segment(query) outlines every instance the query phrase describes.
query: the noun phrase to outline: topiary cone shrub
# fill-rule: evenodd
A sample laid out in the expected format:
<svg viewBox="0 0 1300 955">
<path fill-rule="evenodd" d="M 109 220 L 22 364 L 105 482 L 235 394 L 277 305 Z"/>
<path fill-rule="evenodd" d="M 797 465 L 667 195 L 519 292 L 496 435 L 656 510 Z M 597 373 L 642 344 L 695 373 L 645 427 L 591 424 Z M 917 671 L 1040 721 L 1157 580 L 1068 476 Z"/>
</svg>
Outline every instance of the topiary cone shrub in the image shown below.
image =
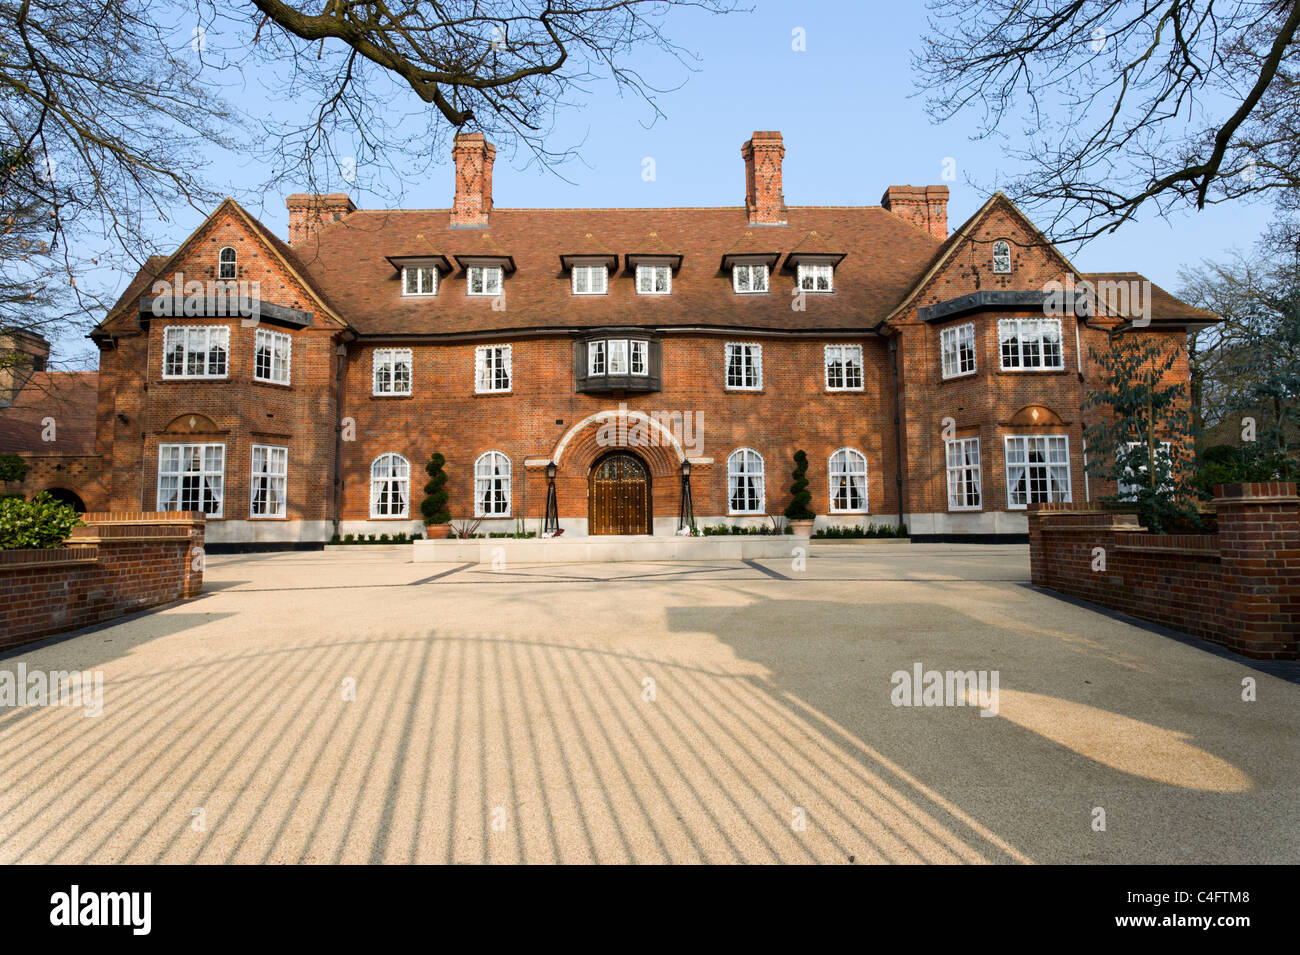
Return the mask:
<svg viewBox="0 0 1300 955">
<path fill-rule="evenodd" d="M 809 483 L 806 478 L 808 459 L 805 451 L 797 450 L 794 455 L 795 468 L 792 473 L 793 481 L 790 487 L 791 501 L 784 511 L 784 515 L 791 522 L 804 522 L 814 520 L 816 515 L 810 508 L 812 497 L 808 489 Z"/>
<path fill-rule="evenodd" d="M 425 496 L 420 506 L 424 524 L 429 530 L 429 537 L 446 537 L 450 526 L 450 514 L 447 507 L 449 496 L 445 488 L 447 476 L 444 470 L 446 459 L 441 453 L 434 452 L 426 466 L 429 479 L 424 488 Z"/>
</svg>

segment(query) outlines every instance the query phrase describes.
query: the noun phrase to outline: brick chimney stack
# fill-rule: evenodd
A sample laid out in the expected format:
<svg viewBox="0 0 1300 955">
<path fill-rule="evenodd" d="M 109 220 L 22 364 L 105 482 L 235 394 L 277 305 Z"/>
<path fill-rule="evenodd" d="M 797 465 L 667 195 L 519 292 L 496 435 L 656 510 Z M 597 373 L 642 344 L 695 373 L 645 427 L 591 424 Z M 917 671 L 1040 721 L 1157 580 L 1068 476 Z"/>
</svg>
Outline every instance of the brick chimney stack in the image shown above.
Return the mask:
<svg viewBox="0 0 1300 955">
<path fill-rule="evenodd" d="M 496 149 L 480 132 L 456 134 L 452 151 L 456 169 L 454 201 L 450 221 L 451 227 L 486 227 L 489 223 L 489 218 L 492 207 L 492 172 Z"/>
<path fill-rule="evenodd" d="M 45 371 L 50 351 L 50 343 L 41 335 L 25 330 L 14 328 L 0 328 L 0 407 L 6 407 L 12 404 L 33 373 Z"/>
<path fill-rule="evenodd" d="M 355 206 L 346 193 L 331 193 L 329 194 L 293 194 L 286 198 L 286 205 L 289 211 L 289 244 L 294 245 L 313 235 L 324 225 L 341 219 L 355 210 Z"/>
<path fill-rule="evenodd" d="M 750 140 L 742 146 L 742 154 L 746 167 L 746 205 L 751 225 L 777 225 L 786 223 L 786 208 L 783 194 L 782 165 L 784 150 L 782 135 L 779 131 L 756 131 Z"/>
<path fill-rule="evenodd" d="M 941 241 L 948 239 L 947 207 L 949 195 L 949 188 L 940 184 L 920 187 L 908 186 L 890 186 L 881 199 L 881 206 L 895 215 L 928 232 Z"/>
</svg>

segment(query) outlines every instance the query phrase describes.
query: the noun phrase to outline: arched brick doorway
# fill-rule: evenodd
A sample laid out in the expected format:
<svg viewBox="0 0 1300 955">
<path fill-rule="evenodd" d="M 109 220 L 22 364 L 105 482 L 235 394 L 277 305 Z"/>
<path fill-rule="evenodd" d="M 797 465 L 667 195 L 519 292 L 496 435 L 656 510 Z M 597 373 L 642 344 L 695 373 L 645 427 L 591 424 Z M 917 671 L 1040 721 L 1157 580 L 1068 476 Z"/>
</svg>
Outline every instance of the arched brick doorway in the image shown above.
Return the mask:
<svg viewBox="0 0 1300 955">
<path fill-rule="evenodd" d="M 81 497 L 76 493 L 68 489 L 55 487 L 57 488 L 51 488 L 46 491 L 52 499 L 60 503 L 70 506 L 78 513 L 85 513 L 87 509 Z"/>
<path fill-rule="evenodd" d="M 624 450 L 620 450 L 604 455 L 593 464 L 588 479 L 588 507 L 589 533 L 596 535 L 623 534 L 650 534 L 652 530 L 652 506 L 650 469 L 638 455 Z"/>
</svg>

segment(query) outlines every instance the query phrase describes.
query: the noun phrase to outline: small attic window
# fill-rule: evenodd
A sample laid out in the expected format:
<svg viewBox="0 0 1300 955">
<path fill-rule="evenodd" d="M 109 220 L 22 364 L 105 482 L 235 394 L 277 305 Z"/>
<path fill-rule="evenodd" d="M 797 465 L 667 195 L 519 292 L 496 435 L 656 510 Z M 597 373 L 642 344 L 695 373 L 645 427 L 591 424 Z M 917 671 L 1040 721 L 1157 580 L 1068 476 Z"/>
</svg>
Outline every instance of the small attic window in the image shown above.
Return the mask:
<svg viewBox="0 0 1300 955">
<path fill-rule="evenodd" d="M 998 240 L 993 243 L 992 261 L 994 273 L 1003 274 L 1010 274 L 1012 270 L 1011 250 L 1010 243 L 1005 240 Z"/>
<path fill-rule="evenodd" d="M 225 247 L 220 250 L 218 276 L 219 280 L 232 280 L 236 278 L 237 253 L 233 247 Z"/>
</svg>

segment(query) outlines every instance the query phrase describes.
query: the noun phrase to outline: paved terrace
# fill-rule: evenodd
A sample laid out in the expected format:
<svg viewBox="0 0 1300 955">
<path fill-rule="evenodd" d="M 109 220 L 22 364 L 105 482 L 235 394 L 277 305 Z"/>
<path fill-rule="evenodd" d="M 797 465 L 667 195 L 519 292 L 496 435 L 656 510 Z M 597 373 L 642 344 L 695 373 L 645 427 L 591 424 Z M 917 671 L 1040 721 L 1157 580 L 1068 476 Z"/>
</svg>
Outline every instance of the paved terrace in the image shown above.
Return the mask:
<svg viewBox="0 0 1300 955">
<path fill-rule="evenodd" d="M 1295 862 L 1300 860 L 1300 686 L 1231 659 L 1029 588 L 1026 547 L 816 545 L 803 571 L 789 561 L 518 566 L 412 564 L 404 551 L 211 557 L 205 596 L 0 660 L 0 669 L 102 670 L 103 715 L 53 707 L 0 710 L 0 862 L 1020 862 Z M 933 668 L 1000 672 L 999 716 L 986 718 L 974 707 L 893 707 L 891 673 Z M 1258 702 L 1241 701 L 1243 678 L 1257 681 Z M 1106 810 L 1106 832 L 1093 831 L 1094 808 Z"/>
</svg>

